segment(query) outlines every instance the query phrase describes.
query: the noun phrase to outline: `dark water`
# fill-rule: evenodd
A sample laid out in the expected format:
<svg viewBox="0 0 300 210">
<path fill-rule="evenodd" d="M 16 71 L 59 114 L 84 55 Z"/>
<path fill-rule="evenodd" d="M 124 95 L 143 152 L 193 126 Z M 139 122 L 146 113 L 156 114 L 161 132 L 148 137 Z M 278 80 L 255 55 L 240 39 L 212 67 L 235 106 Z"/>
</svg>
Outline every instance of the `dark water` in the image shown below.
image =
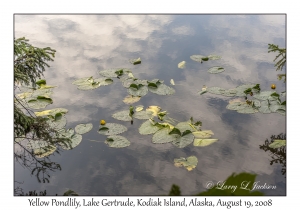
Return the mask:
<svg viewBox="0 0 300 210">
<path fill-rule="evenodd" d="M 52 161 L 60 163 L 63 170 L 51 173 L 50 183 L 40 184 L 34 176 L 30 176 L 30 172 L 15 162 L 15 181 L 24 182 L 21 186 L 25 192 L 32 190 L 47 190 L 47 194 L 63 194 L 67 189 L 71 189 L 82 195 L 160 195 L 167 194 L 173 184 L 180 185 L 182 194 L 189 195 L 204 191 L 207 181 L 219 182 L 224 180 L 233 173 L 247 172 L 257 174 L 257 181 L 277 186 L 275 190 L 263 190 L 266 195 L 286 195 L 286 179 L 281 173 L 281 164 L 270 165 L 271 155 L 258 147 L 272 136 L 286 132 L 286 118 L 278 113 L 266 114 L 242 114 L 226 109 L 230 97 L 210 94 L 198 95 L 203 85 L 222 87 L 226 89 L 249 83 L 259 83 L 262 90 L 269 90 L 272 83 L 276 84 L 278 93 L 285 90 L 285 84 L 277 79 L 274 63 L 275 53 L 268 53 L 268 43 L 273 43 L 285 48 L 285 15 L 124 15 L 15 15 L 15 37 L 27 37 L 31 44 L 40 47 L 48 46 L 57 50 L 55 60 L 45 74 L 47 84 L 58 85 L 52 96 L 54 103 L 46 109 L 61 107 L 69 110 L 66 116 L 68 122 L 66 128 L 72 128 L 81 123 L 93 123 L 93 130 L 84 135 L 81 144 L 73 149 L 51 157 Z M 186 121 L 192 116 L 203 123 L 202 129 L 212 130 L 219 141 L 207 147 L 195 147 L 191 144 L 182 150 L 170 144 L 153 144 L 150 136 L 142 136 L 137 132 L 142 120 L 136 120 L 132 126 L 129 122 L 115 120 L 111 114 L 129 107 L 121 101 L 127 94 L 126 90 L 116 78 L 111 85 L 88 91 L 81 91 L 71 84 L 74 79 L 91 76 L 97 79 L 99 70 L 119 67 L 131 69 L 136 77 L 150 80 L 158 77 L 170 86 L 169 80 L 174 78 L 176 94 L 168 96 L 160 96 L 150 92 L 134 105 L 156 105 L 167 111 L 174 118 L 180 121 Z M 122 149 L 110 148 L 104 143 L 106 137 L 97 133 L 100 119 L 125 125 L 129 130 L 122 135 L 130 140 L 131 146 Z M 187 157 L 192 155 L 196 156 L 199 162 L 196 168 L 191 172 L 174 166 L 174 158 Z M 214 53 L 223 57 L 219 60 L 209 61 L 201 64 L 189 59 L 194 54 L 208 55 Z M 218 64 L 226 69 L 221 74 L 208 74 L 207 69 Z M 133 66 L 127 60 L 141 56 L 142 64 Z M 186 61 L 186 69 L 179 69 L 176 65 L 182 61 Z M 89 141 L 97 139 L 101 143 Z"/>
</svg>

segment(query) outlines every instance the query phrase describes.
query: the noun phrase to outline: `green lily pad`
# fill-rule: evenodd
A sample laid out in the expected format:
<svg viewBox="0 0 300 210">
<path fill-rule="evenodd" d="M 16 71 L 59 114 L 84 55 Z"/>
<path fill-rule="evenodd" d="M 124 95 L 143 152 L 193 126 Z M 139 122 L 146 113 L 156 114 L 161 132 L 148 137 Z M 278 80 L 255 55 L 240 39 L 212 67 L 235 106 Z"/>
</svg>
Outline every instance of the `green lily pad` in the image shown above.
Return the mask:
<svg viewBox="0 0 300 210">
<path fill-rule="evenodd" d="M 72 82 L 72 84 L 77 85 L 84 85 L 89 84 L 93 82 L 94 82 L 94 80 L 92 76 L 90 77 L 86 77 L 78 79 Z"/>
<path fill-rule="evenodd" d="M 74 134 L 75 132 L 73 128 L 70 128 L 66 130 L 67 129 L 61 128 L 63 129 L 59 130 L 59 137 L 62 138 L 71 138 Z"/>
<path fill-rule="evenodd" d="M 261 100 L 273 100 L 276 99 L 272 96 L 270 95 L 276 92 L 274 91 L 263 91 L 261 92 L 252 96 L 255 98 Z"/>
<path fill-rule="evenodd" d="M 44 97 L 41 97 L 37 98 L 28 100 L 28 102 L 27 102 L 29 107 L 33 109 L 40 109 L 44 108 L 48 105 L 53 103 L 53 102 L 51 98 Z"/>
<path fill-rule="evenodd" d="M 227 89 L 229 90 L 225 90 L 222 94 L 224 96 L 226 96 L 231 97 L 236 96 L 237 92 L 237 90 L 235 89 Z"/>
<path fill-rule="evenodd" d="M 88 132 L 93 128 L 93 124 L 92 123 L 88 123 L 86 124 L 80 124 L 75 127 L 75 131 L 77 134 L 81 134 L 81 135 Z"/>
<path fill-rule="evenodd" d="M 157 125 L 156 126 L 154 122 L 149 119 L 150 120 L 148 120 L 141 124 L 141 126 L 139 128 L 139 133 L 142 135 L 146 135 L 153 134 L 159 130 L 163 128 L 163 127 Z"/>
<path fill-rule="evenodd" d="M 169 134 L 171 131 L 172 130 L 168 127 L 164 127 L 166 128 L 163 128 L 159 130 L 155 133 L 154 134 L 152 138 L 152 142 L 155 143 L 164 144 L 162 143 L 167 143 L 177 140 L 177 138 L 180 138 L 180 136 L 176 134 Z"/>
<path fill-rule="evenodd" d="M 185 61 L 181 61 L 183 62 L 178 63 L 178 68 L 184 69 L 185 67 L 186 62 Z"/>
<path fill-rule="evenodd" d="M 198 161 L 197 157 L 193 156 L 191 156 L 187 158 L 181 157 L 177 159 L 174 159 L 174 165 L 177 167 L 182 167 L 182 166 L 186 168 L 189 172 L 190 171 L 197 167 Z"/>
<path fill-rule="evenodd" d="M 180 130 L 181 134 L 182 133 L 187 130 L 194 131 L 196 131 L 196 128 L 191 126 L 191 125 L 190 121 L 185 121 L 187 122 L 179 122 L 175 127 Z"/>
<path fill-rule="evenodd" d="M 187 146 L 192 143 L 194 139 L 194 135 L 192 133 L 188 133 L 190 134 L 187 134 L 183 136 L 176 138 L 176 140 L 172 141 L 172 144 L 177 147 L 179 148 L 183 148 Z"/>
<path fill-rule="evenodd" d="M 197 62 L 201 62 L 202 64 L 203 61 L 207 61 L 210 59 L 206 56 L 198 55 L 193 55 L 189 57 L 191 58 L 191 59 Z"/>
<path fill-rule="evenodd" d="M 207 91 L 210 93 L 215 94 L 220 94 L 220 95 L 224 93 L 225 91 L 225 89 L 218 87 L 209 87 L 208 89 L 207 87 Z"/>
<path fill-rule="evenodd" d="M 43 96 L 47 98 L 47 97 L 49 98 L 53 92 L 51 89 L 38 89 L 34 91 L 33 91 L 31 95 L 32 98 L 37 98 L 39 96 Z M 27 98 L 29 98 L 28 96 Z"/>
<path fill-rule="evenodd" d="M 279 108 L 276 112 L 282 115 L 286 115 L 286 110 L 280 109 Z"/>
<path fill-rule="evenodd" d="M 109 69 L 100 71 L 99 74 L 105 77 L 111 78 L 115 78 L 119 76 L 116 72 L 123 70 L 124 75 L 126 72 L 123 68 L 117 68 L 115 69 Z"/>
<path fill-rule="evenodd" d="M 219 66 L 214 66 L 216 67 L 212 67 L 207 71 L 210 73 L 215 74 L 220 73 L 225 71 L 225 69 L 224 68 Z"/>
<path fill-rule="evenodd" d="M 41 90 L 42 89 L 49 89 L 57 87 L 57 86 L 43 85 L 41 85 L 39 89 Z"/>
<path fill-rule="evenodd" d="M 136 58 L 138 59 L 130 59 L 130 63 L 134 65 L 141 64 L 141 58 Z"/>
<path fill-rule="evenodd" d="M 38 158 L 42 158 L 48 156 L 52 154 L 56 151 L 56 146 L 52 145 L 48 145 L 48 146 L 41 148 L 36 149 L 33 151 L 34 155 Z"/>
<path fill-rule="evenodd" d="M 18 94 L 17 93 L 17 98 L 18 96 L 21 100 L 22 99 L 30 98 L 33 92 L 26 92 Z"/>
<path fill-rule="evenodd" d="M 201 130 L 203 131 L 199 131 L 193 132 L 193 135 L 196 137 L 194 138 L 204 139 L 209 138 L 213 135 L 215 134 L 210 130 Z"/>
<path fill-rule="evenodd" d="M 270 144 L 269 145 L 270 148 L 275 148 L 273 149 L 279 148 L 283 146 L 286 146 L 286 140 L 282 140 L 278 139 L 280 140 L 273 140 L 275 141 Z"/>
<path fill-rule="evenodd" d="M 257 85 L 253 84 L 244 84 L 239 86 L 238 85 L 235 89 L 237 90 L 236 96 L 246 96 L 246 93 L 245 95 L 244 91 L 250 88 L 251 89 Z"/>
<path fill-rule="evenodd" d="M 120 111 L 113 114 L 112 117 L 118 120 L 125 121 L 131 121 L 132 119 L 132 117 L 130 117 L 129 112 L 129 110 L 122 110 L 124 111 Z"/>
<path fill-rule="evenodd" d="M 113 83 L 113 80 L 110 78 L 98 78 L 93 81 L 97 83 L 98 81 L 100 84 L 100 86 L 105 86 L 109 85 Z"/>
<path fill-rule="evenodd" d="M 123 100 L 124 103 L 128 104 L 132 104 L 137 102 L 142 98 L 139 96 L 135 96 L 130 95 L 126 96 Z"/>
<path fill-rule="evenodd" d="M 128 88 L 127 91 L 130 95 L 134 96 L 138 97 L 137 96 L 141 97 L 146 95 L 148 92 L 148 88 L 147 86 L 143 86 L 138 89 L 130 88 Z"/>
<path fill-rule="evenodd" d="M 58 120 L 54 120 L 50 119 L 48 121 L 49 126 L 53 129 L 56 130 L 62 129 L 67 123 L 67 121 L 65 117 L 62 117 L 62 118 Z"/>
<path fill-rule="evenodd" d="M 106 135 L 117 135 L 122 133 L 128 130 L 127 129 L 125 126 L 124 126 L 120 124 L 112 123 L 107 123 L 106 122 L 105 127 L 109 129 L 105 130 L 101 130 L 101 126 L 100 129 L 98 131 L 99 134 Z"/>
<path fill-rule="evenodd" d="M 130 145 L 130 141 L 126 138 L 122 136 L 116 135 L 112 135 L 114 136 L 108 136 L 106 142 L 105 140 L 105 144 L 106 144 L 110 147 L 117 148 L 121 148 L 126 147 Z"/>
<path fill-rule="evenodd" d="M 153 93 L 155 93 L 159 95 L 170 95 L 175 93 L 175 90 L 172 88 L 164 84 L 161 84 L 157 85 L 157 88 L 150 88 L 149 86 L 149 91 Z"/>
<path fill-rule="evenodd" d="M 242 109 L 237 110 L 238 113 L 249 114 L 253 114 L 258 112 L 258 110 L 250 105 L 247 105 Z"/>
<path fill-rule="evenodd" d="M 139 119 L 145 120 L 146 119 L 150 119 L 152 116 L 152 112 L 148 111 L 138 111 L 140 112 L 135 112 L 133 115 L 134 118 Z"/>
<path fill-rule="evenodd" d="M 219 140 L 217 139 L 194 139 L 194 146 L 204 147 L 209 145 Z"/>
<path fill-rule="evenodd" d="M 75 135 L 72 135 L 70 139 L 72 141 L 65 143 L 67 144 L 59 143 L 62 148 L 62 149 L 66 150 L 70 150 L 76 147 L 81 143 L 82 139 L 82 135 L 78 134 L 73 134 Z"/>
<path fill-rule="evenodd" d="M 45 141 L 41 140 L 31 140 L 27 143 L 26 148 L 29 150 L 33 150 L 42 148 L 50 146 L 49 145 L 49 143 Z"/>
<path fill-rule="evenodd" d="M 207 56 L 209 59 L 210 60 L 217 60 L 221 58 L 221 56 L 215 55 L 211 55 Z"/>
</svg>

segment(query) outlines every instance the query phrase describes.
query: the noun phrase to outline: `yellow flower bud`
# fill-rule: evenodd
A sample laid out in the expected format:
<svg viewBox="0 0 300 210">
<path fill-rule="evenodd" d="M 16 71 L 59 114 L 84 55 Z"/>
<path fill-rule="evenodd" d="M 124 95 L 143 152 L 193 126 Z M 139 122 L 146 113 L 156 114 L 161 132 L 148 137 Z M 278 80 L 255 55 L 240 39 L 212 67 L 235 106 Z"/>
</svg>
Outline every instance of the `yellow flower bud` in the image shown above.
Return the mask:
<svg viewBox="0 0 300 210">
<path fill-rule="evenodd" d="M 275 83 L 274 85 L 273 83 L 271 86 L 272 89 L 275 89 L 276 87 Z"/>
<path fill-rule="evenodd" d="M 105 120 L 101 120 L 100 123 L 101 125 L 105 125 L 106 124 Z"/>
</svg>

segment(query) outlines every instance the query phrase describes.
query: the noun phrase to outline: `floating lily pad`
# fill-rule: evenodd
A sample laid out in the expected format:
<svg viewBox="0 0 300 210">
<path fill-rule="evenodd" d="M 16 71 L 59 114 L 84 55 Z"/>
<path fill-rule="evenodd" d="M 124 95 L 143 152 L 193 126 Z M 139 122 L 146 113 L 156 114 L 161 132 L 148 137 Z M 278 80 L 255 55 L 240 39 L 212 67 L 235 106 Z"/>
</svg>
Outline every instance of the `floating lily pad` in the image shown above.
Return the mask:
<svg viewBox="0 0 300 210">
<path fill-rule="evenodd" d="M 150 119 L 152 116 L 152 112 L 150 111 L 138 111 L 140 112 L 135 112 L 133 115 L 134 118 L 139 119 Z"/>
<path fill-rule="evenodd" d="M 273 100 L 276 99 L 272 96 L 271 95 L 276 92 L 274 91 L 263 91 L 261 92 L 252 96 L 255 98 L 261 100 Z"/>
<path fill-rule="evenodd" d="M 279 148 L 283 146 L 286 146 L 286 140 L 273 140 L 275 141 L 270 144 L 269 145 L 270 148 L 275 148 L 273 149 Z"/>
<path fill-rule="evenodd" d="M 25 99 L 31 97 L 32 93 L 33 92 L 25 92 L 23 93 L 17 94 L 17 98 L 18 97 L 21 99 Z"/>
<path fill-rule="evenodd" d="M 119 74 L 115 72 L 119 72 L 123 70 L 123 74 L 128 73 L 122 68 L 118 68 L 114 69 L 109 69 L 100 71 L 99 74 L 105 77 L 112 78 L 117 77 L 122 75 Z"/>
<path fill-rule="evenodd" d="M 237 110 L 238 113 L 249 114 L 253 114 L 258 112 L 258 110 L 250 105 L 247 104 L 243 109 L 241 109 Z"/>
<path fill-rule="evenodd" d="M 33 151 L 34 155 L 38 158 L 42 158 L 48 156 L 52 154 L 56 151 L 56 146 L 52 145 L 48 145 L 48 146 L 41 148 L 36 149 Z"/>
<path fill-rule="evenodd" d="M 193 131 L 197 128 L 193 128 L 191 125 L 190 121 L 185 121 L 187 122 L 179 122 L 175 127 L 180 130 L 181 134 L 182 133 L 187 130 Z"/>
<path fill-rule="evenodd" d="M 80 124 L 75 127 L 75 132 L 78 134 L 83 134 L 88 132 L 93 128 L 93 124 L 92 123 L 89 123 L 85 124 Z"/>
<path fill-rule="evenodd" d="M 209 87 L 208 89 L 207 87 L 207 91 L 210 93 L 215 94 L 220 94 L 220 95 L 224 93 L 225 91 L 225 89 L 218 87 Z"/>
<path fill-rule="evenodd" d="M 43 85 L 41 85 L 39 89 L 49 89 L 57 87 L 57 86 Z"/>
<path fill-rule="evenodd" d="M 117 135 L 122 133 L 128 130 L 127 129 L 125 126 L 124 126 L 120 124 L 112 123 L 106 123 L 104 128 L 108 128 L 107 129 L 103 129 L 103 127 L 100 127 L 98 131 L 99 134 L 106 135 Z"/>
<path fill-rule="evenodd" d="M 194 170 L 192 169 L 196 168 L 198 161 L 197 157 L 193 156 L 191 156 L 187 158 L 181 157 L 177 159 L 174 159 L 174 165 L 177 167 L 182 167 L 182 166 L 186 168 L 189 171 Z"/>
<path fill-rule="evenodd" d="M 156 88 L 150 88 L 149 86 L 149 91 L 155 93 L 159 95 L 170 95 L 175 93 L 175 90 L 172 88 L 164 84 L 160 84 L 156 86 L 158 87 Z"/>
<path fill-rule="evenodd" d="M 50 115 L 54 116 L 58 113 L 66 114 L 68 111 L 67 109 L 63 108 L 55 108 L 55 109 L 40 111 L 42 112 L 35 112 L 35 115 L 38 116 L 45 116 Z"/>
<path fill-rule="evenodd" d="M 188 133 L 190 134 L 187 134 L 183 136 L 176 138 L 176 140 L 172 141 L 172 144 L 177 147 L 179 148 L 183 148 L 187 146 L 192 143 L 194 139 L 194 135 L 192 133 Z"/>
<path fill-rule="evenodd" d="M 138 107 L 137 105 L 135 111 L 138 112 L 142 111 L 144 107 L 143 105 L 139 105 Z"/>
<path fill-rule="evenodd" d="M 237 92 L 237 90 L 235 89 L 227 89 L 229 90 L 225 90 L 222 94 L 222 95 L 230 97 L 236 96 Z"/>
<path fill-rule="evenodd" d="M 74 148 L 80 144 L 82 140 L 82 135 L 78 134 L 73 134 L 75 135 L 72 135 L 70 139 L 72 141 L 65 143 L 67 144 L 59 143 L 62 148 L 62 149 L 69 150 L 73 149 Z"/>
<path fill-rule="evenodd" d="M 45 141 L 41 140 L 31 140 L 27 143 L 26 147 L 27 149 L 32 150 L 43 148 L 49 146 L 49 143 Z"/>
<path fill-rule="evenodd" d="M 194 146 L 204 147 L 209 145 L 219 140 L 217 139 L 194 139 Z"/>
<path fill-rule="evenodd" d="M 136 89 L 129 87 L 127 90 L 130 95 L 134 96 L 138 97 L 137 96 L 141 97 L 146 95 L 148 92 L 148 87 L 146 86 L 142 86 L 140 87 L 137 89 Z"/>
<path fill-rule="evenodd" d="M 166 128 L 163 128 L 159 130 L 155 133 L 154 134 L 152 138 L 152 142 L 155 143 L 163 144 L 164 143 L 168 143 L 174 141 L 178 138 L 180 138 L 180 136 L 176 134 L 169 134 L 171 130 L 169 127 L 164 127 Z"/>
<path fill-rule="evenodd" d="M 203 63 L 201 62 L 206 61 L 210 60 L 209 59 L 207 56 L 197 55 L 193 55 L 189 57 L 191 58 L 191 59 L 195 61 Z"/>
<path fill-rule="evenodd" d="M 207 71 L 210 73 L 216 74 L 219 73 L 223 72 L 226 70 L 224 68 L 219 66 L 216 66 L 211 68 Z"/>
<path fill-rule="evenodd" d="M 215 55 L 211 55 L 207 56 L 209 59 L 210 60 L 217 60 L 221 58 L 221 56 Z"/>
<path fill-rule="evenodd" d="M 134 83 L 134 80 L 131 78 L 127 78 L 129 79 L 120 80 L 122 81 L 122 84 L 125 88 L 129 88 L 132 83 Z"/>
<path fill-rule="evenodd" d="M 110 78 L 98 78 L 93 81 L 97 83 L 98 81 L 100 84 L 100 86 L 105 86 L 109 85 L 113 83 L 113 80 Z"/>
<path fill-rule="evenodd" d="M 50 97 L 53 92 L 52 90 L 48 89 L 38 89 L 34 91 L 33 91 L 31 95 L 32 98 L 35 98 L 39 96 L 43 96 L 47 98 L 47 97 L 50 98 Z M 28 96 L 27 98 L 29 98 Z"/>
<path fill-rule="evenodd" d="M 105 142 L 105 144 L 106 144 L 110 147 L 117 148 L 121 148 L 126 147 L 130 145 L 130 141 L 126 138 L 122 136 L 116 135 L 112 135 L 114 136 L 108 136 Z"/>
<path fill-rule="evenodd" d="M 185 61 L 181 61 L 183 62 L 178 63 L 178 68 L 184 69 L 185 67 L 186 62 Z"/>
<path fill-rule="evenodd" d="M 163 128 L 160 126 L 154 125 L 156 124 L 152 121 L 148 120 L 144 122 L 144 124 L 143 122 L 139 128 L 139 133 L 142 135 L 146 135 L 153 134 L 159 130 Z"/>
<path fill-rule="evenodd" d="M 130 117 L 129 112 L 129 110 L 122 110 L 124 111 L 120 111 L 113 114 L 112 117 L 118 120 L 125 121 L 131 121 L 132 119 L 132 117 Z"/>
<path fill-rule="evenodd" d="M 134 65 L 140 64 L 141 62 L 141 58 L 136 58 L 138 59 L 130 59 L 130 63 Z"/>
<path fill-rule="evenodd" d="M 175 85 L 175 83 L 173 79 L 170 80 L 171 85 Z"/>
<path fill-rule="evenodd" d="M 82 85 L 78 85 L 77 89 L 82 90 L 92 90 L 100 87 L 101 83 L 100 85 L 100 82 L 95 82 L 94 80 L 94 82 Z"/>
<path fill-rule="evenodd" d="M 27 103 L 30 108 L 35 109 L 39 109 L 44 108 L 48 105 L 53 103 L 52 99 L 47 97 L 36 97 L 38 98 L 28 100 Z"/>
<path fill-rule="evenodd" d="M 199 131 L 193 132 L 193 135 L 196 137 L 194 138 L 203 139 L 209 138 L 213 135 L 215 134 L 210 130 L 201 130 L 203 131 Z"/>
<path fill-rule="evenodd" d="M 67 123 L 67 121 L 65 117 L 60 118 L 62 119 L 57 120 L 49 119 L 48 122 L 49 126 L 53 129 L 58 130 L 64 128 Z"/>
<path fill-rule="evenodd" d="M 71 138 L 74 134 L 75 132 L 73 128 L 71 128 L 67 129 L 67 130 L 63 128 L 64 129 L 59 130 L 59 137 L 62 138 Z"/>
<path fill-rule="evenodd" d="M 257 85 L 253 84 L 244 84 L 239 86 L 238 85 L 235 89 L 237 90 L 236 96 L 246 96 L 246 93 L 245 95 L 244 91 L 250 88 L 251 89 Z"/>
<path fill-rule="evenodd" d="M 137 102 L 142 98 L 139 96 L 135 96 L 130 95 L 126 96 L 123 100 L 124 103 L 128 104 L 132 104 Z"/>
</svg>

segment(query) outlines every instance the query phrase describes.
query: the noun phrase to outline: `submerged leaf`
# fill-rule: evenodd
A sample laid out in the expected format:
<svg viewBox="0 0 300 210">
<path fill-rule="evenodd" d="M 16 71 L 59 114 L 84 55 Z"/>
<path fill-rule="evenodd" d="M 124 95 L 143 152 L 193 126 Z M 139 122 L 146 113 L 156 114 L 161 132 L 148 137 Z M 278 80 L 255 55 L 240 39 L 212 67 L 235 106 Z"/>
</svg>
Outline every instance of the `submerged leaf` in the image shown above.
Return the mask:
<svg viewBox="0 0 300 210">
<path fill-rule="evenodd" d="M 101 129 L 101 127 L 98 131 L 99 134 L 106 135 L 117 135 L 122 133 L 128 130 L 127 129 L 125 126 L 124 126 L 120 124 L 112 123 L 106 123 L 105 127 L 109 129 L 108 130 L 106 129 Z"/>
<path fill-rule="evenodd" d="M 215 74 L 220 73 L 225 71 L 223 67 L 217 66 L 215 67 L 213 67 L 208 70 L 209 73 L 211 73 Z"/>
<path fill-rule="evenodd" d="M 114 136 L 108 136 L 107 140 L 105 141 L 105 145 L 106 144 L 110 147 L 117 148 L 121 148 L 126 147 L 130 145 L 130 141 L 128 141 L 128 139 L 122 136 L 116 135 L 112 135 Z"/>
<path fill-rule="evenodd" d="M 182 167 L 182 166 L 186 168 L 189 171 L 194 170 L 192 169 L 196 168 L 198 161 L 197 157 L 193 156 L 191 156 L 187 158 L 181 157 L 177 159 L 174 159 L 174 165 L 177 167 Z"/>
<path fill-rule="evenodd" d="M 209 145 L 219 140 L 217 139 L 194 139 L 194 146 L 204 147 Z"/>
<path fill-rule="evenodd" d="M 178 63 L 178 68 L 182 68 L 181 69 L 185 68 L 186 61 L 185 63 L 185 61 L 181 61 L 183 62 Z"/>
<path fill-rule="evenodd" d="M 92 129 L 93 125 L 92 123 L 88 123 L 86 124 L 80 124 L 75 127 L 75 129 L 76 133 L 81 134 L 87 133 L 88 132 Z"/>
</svg>

